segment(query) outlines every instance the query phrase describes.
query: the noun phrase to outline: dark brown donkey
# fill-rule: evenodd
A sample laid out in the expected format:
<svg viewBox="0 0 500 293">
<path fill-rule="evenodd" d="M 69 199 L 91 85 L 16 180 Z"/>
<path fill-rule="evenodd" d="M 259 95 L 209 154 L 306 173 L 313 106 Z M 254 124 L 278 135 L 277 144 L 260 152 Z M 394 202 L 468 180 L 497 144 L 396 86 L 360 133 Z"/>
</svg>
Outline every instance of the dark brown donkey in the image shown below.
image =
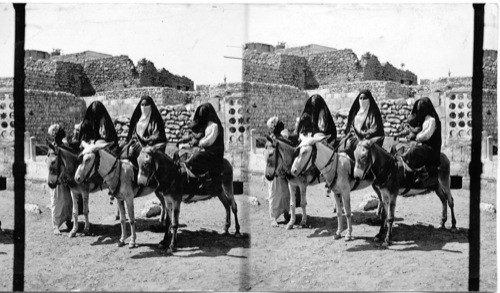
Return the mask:
<svg viewBox="0 0 500 293">
<path fill-rule="evenodd" d="M 170 243 L 168 246 L 169 250 L 176 251 L 177 232 L 179 221 L 180 206 L 182 201 L 191 202 L 208 199 L 217 196 L 224 206 L 226 210 L 226 221 L 223 234 L 227 234 L 231 224 L 231 219 L 230 208 L 232 209 L 235 219 L 235 236 L 240 237 L 240 227 L 237 215 L 237 205 L 234 198 L 233 191 L 233 168 L 225 158 L 223 164 L 223 169 L 222 186 L 214 186 L 217 183 L 212 184 L 213 190 L 199 190 L 197 180 L 188 178 L 185 172 L 180 171 L 183 166 L 163 152 L 158 150 L 164 148 L 164 143 L 153 146 L 144 146 L 138 158 L 139 171 L 137 181 L 139 185 L 150 185 L 150 180 L 155 180 L 159 186 L 155 189 L 163 193 L 167 206 L 167 211 L 168 215 L 164 239 L 160 242 L 159 247 L 162 248 L 167 247 L 169 231 L 171 235 Z"/>
<path fill-rule="evenodd" d="M 380 230 L 375 239 L 377 241 L 382 239 L 385 226 L 387 226 L 387 232 L 385 236 L 383 245 L 387 246 L 391 244 L 391 236 L 396 204 L 396 199 L 399 194 L 422 194 L 434 191 L 440 199 L 442 203 L 442 211 L 441 228 L 445 228 L 445 224 L 447 220 L 447 204 L 449 205 L 452 219 L 452 223 L 451 232 L 457 231 L 454 210 L 454 201 L 450 189 L 450 162 L 446 155 L 441 152 L 440 165 L 438 169 L 438 183 L 430 188 L 425 188 L 421 185 L 415 184 L 414 175 L 404 167 L 403 163 L 400 156 L 391 154 L 375 143 L 381 137 L 375 137 L 367 140 L 360 139 L 354 153 L 355 159 L 355 165 L 354 174 L 355 178 L 363 178 L 366 172 L 372 172 L 375 178 L 373 187 L 379 189 L 379 196 L 384 205 L 383 219 Z"/>
</svg>

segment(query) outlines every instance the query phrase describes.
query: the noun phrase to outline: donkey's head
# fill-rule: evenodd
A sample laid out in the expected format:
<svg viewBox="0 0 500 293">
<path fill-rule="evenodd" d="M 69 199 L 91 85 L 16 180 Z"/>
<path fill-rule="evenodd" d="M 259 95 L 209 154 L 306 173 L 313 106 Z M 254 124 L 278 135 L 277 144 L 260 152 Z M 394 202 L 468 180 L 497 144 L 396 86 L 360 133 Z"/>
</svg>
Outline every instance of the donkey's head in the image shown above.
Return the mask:
<svg viewBox="0 0 500 293">
<path fill-rule="evenodd" d="M 315 146 L 317 142 L 321 142 L 329 138 L 329 136 L 326 136 L 321 133 L 317 133 L 317 134 L 313 136 L 309 135 L 304 135 L 300 134 L 300 138 L 301 142 L 297 148 L 294 161 L 293 161 L 291 169 L 291 174 L 294 176 L 298 176 L 311 168 L 314 164 L 315 158 L 314 158 L 317 153 Z"/>
<path fill-rule="evenodd" d="M 153 176 L 158 168 L 158 163 L 155 159 L 155 155 L 159 150 L 164 149 L 166 143 L 160 143 L 153 146 L 143 146 L 143 147 L 137 159 L 139 170 L 138 174 L 137 183 L 142 186 L 147 186 L 150 180 Z"/>
<path fill-rule="evenodd" d="M 47 141 L 49 148 L 46 161 L 49 172 L 48 173 L 47 183 L 50 188 L 53 189 L 57 186 L 61 169 L 61 164 L 62 164 L 60 156 L 59 148 L 52 143 Z"/>
<path fill-rule="evenodd" d="M 78 157 L 78 166 L 74 178 L 77 184 L 80 184 L 86 180 L 92 177 L 98 171 L 99 167 L 99 150 L 112 146 L 113 142 L 107 143 L 103 141 L 99 141 L 95 143 L 87 143 L 84 141 L 82 141 L 81 145 L 83 149 Z"/>
<path fill-rule="evenodd" d="M 381 139 L 381 137 L 375 137 L 368 139 L 364 139 L 358 136 L 359 141 L 354 151 L 355 162 L 354 171 L 354 179 L 360 179 L 364 178 L 365 174 L 370 170 L 374 161 L 372 154 L 373 145 Z"/>
</svg>

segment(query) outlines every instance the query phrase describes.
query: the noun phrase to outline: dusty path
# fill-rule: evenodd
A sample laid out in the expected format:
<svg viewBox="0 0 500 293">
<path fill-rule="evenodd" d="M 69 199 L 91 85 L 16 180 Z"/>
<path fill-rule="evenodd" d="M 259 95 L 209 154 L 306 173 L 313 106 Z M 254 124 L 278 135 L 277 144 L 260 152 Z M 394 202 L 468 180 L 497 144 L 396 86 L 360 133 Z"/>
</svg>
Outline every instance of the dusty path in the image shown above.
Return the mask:
<svg viewBox="0 0 500 293">
<path fill-rule="evenodd" d="M 131 250 L 126 247 L 118 248 L 116 244 L 120 234 L 119 223 L 113 219 L 114 206 L 110 206 L 105 192 L 92 195 L 90 202 L 92 235 L 73 238 L 52 235 L 50 227 L 49 195 L 47 190 L 35 187 L 29 188 L 25 202 L 38 204 L 44 212 L 39 215 L 27 214 L 26 290 L 49 291 L 66 290 L 124 290 L 128 291 L 147 290 L 245 290 L 262 291 L 287 290 L 389 290 L 446 291 L 467 290 L 468 274 L 468 190 L 454 191 L 459 233 L 454 233 L 436 228 L 440 220 L 441 204 L 434 194 L 398 199 L 394 232 L 394 245 L 384 250 L 371 240 L 378 230 L 373 212 L 354 211 L 354 241 L 334 240 L 333 235 L 338 223 L 332 213 L 334 202 L 332 198 L 327 198 L 321 186 L 309 188 L 308 207 L 310 228 L 287 230 L 282 226 L 274 229 L 269 225 L 265 187 L 260 179 L 250 183 L 251 195 L 258 198 L 262 205 L 250 205 L 246 195 L 236 196 L 241 224 L 245 237 L 238 239 L 233 236 L 220 235 L 225 216 L 223 206 L 217 199 L 181 206 L 179 251 L 170 256 L 155 247 L 164 234 L 151 228 L 158 219 L 137 219 L 139 248 Z M 12 287 L 12 267 L 13 191 L 0 192 L 0 216 L 5 234 L 0 236 L 0 290 L 9 291 Z M 496 214 L 482 214 L 481 219 L 482 228 L 481 273 L 481 290 L 488 291 L 496 290 Z M 352 206 L 357 207 L 363 195 L 374 191 L 367 190 L 352 193 Z M 495 193 L 484 194 L 482 201 L 495 203 Z M 139 210 L 147 200 L 152 199 L 151 195 L 135 201 Z"/>
</svg>

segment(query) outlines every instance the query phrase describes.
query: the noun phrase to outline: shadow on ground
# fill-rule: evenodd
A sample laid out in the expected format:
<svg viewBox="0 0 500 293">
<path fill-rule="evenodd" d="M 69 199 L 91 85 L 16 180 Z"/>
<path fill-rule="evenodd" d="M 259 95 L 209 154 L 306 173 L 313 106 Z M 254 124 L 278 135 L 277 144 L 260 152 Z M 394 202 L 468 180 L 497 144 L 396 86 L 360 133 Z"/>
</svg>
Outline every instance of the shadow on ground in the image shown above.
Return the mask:
<svg viewBox="0 0 500 293">
<path fill-rule="evenodd" d="M 468 243 L 468 229 L 461 228 L 458 232 L 453 232 L 448 229 L 436 228 L 431 225 L 415 224 L 410 226 L 399 222 L 393 229 L 392 245 L 389 248 L 396 251 L 430 251 L 439 250 L 454 253 L 463 253 L 459 251 L 447 249 L 443 247 L 449 243 Z M 377 250 L 383 248 L 380 242 L 374 242 L 372 237 L 357 237 L 352 241 L 365 243 L 363 243 L 347 249 L 347 251 L 354 252 L 358 251 Z"/>
<path fill-rule="evenodd" d="M 307 236 L 308 238 L 325 237 L 333 237 L 337 229 L 338 225 L 336 214 L 331 217 L 327 217 L 309 216 L 307 222 L 309 228 L 315 229 L 313 233 Z M 352 211 L 352 223 L 353 227 L 360 225 L 366 225 L 379 227 L 381 225 L 381 221 L 379 217 L 374 212 L 356 211 Z M 347 229 L 347 224 L 346 219 L 344 214 L 343 223 L 344 229 Z M 404 219 L 400 217 L 396 217 L 394 222 L 400 222 L 404 220 Z M 300 224 L 300 218 L 295 222 Z"/>
<path fill-rule="evenodd" d="M 250 235 L 244 233 L 239 237 L 237 237 L 233 234 L 225 235 L 212 230 L 203 230 L 195 231 L 179 229 L 178 234 L 178 250 L 172 254 L 175 257 L 184 257 L 188 258 L 195 257 L 208 257 L 227 256 L 239 258 L 247 258 L 247 256 L 229 254 L 230 251 L 235 248 L 250 248 Z M 155 257 L 161 257 L 170 256 L 171 254 L 166 253 L 166 249 L 159 249 L 157 243 L 153 244 L 144 244 L 140 246 L 149 246 L 151 251 L 141 252 L 140 254 L 132 256 L 131 258 L 136 259 Z"/>
</svg>

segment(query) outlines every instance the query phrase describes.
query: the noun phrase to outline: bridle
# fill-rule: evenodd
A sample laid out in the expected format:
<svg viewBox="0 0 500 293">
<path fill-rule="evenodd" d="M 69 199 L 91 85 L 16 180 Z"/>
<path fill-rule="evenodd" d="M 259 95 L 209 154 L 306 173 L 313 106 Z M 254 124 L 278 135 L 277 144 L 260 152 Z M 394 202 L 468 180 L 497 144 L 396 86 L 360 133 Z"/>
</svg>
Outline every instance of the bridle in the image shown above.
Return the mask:
<svg viewBox="0 0 500 293">
<path fill-rule="evenodd" d="M 87 173 L 84 177 L 83 182 L 85 182 L 87 181 L 95 175 L 98 171 L 100 164 L 100 156 L 98 151 L 96 152 L 94 152 L 94 160 L 92 165 Z M 83 161 L 84 154 L 80 154 L 78 157 L 78 164 L 81 165 Z"/>
<path fill-rule="evenodd" d="M 156 177 L 154 178 L 158 181 L 155 174 L 158 168 L 158 164 L 157 164 L 156 160 L 154 160 L 153 154 L 154 153 L 150 150 L 147 151 L 143 151 L 143 152 L 151 157 L 151 161 L 154 161 L 155 164 L 155 168 L 151 168 L 151 166 L 148 171 L 150 171 L 145 185 L 147 186 L 149 183 L 151 179 L 151 178 Z"/>
<path fill-rule="evenodd" d="M 59 146 L 54 146 L 54 153 L 56 156 L 57 165 L 56 170 L 57 178 L 55 183 L 63 185 L 74 186 L 75 182 L 73 178 L 66 173 L 68 172 L 61 172 L 62 160 L 61 154 L 61 150 Z M 46 154 L 49 158 L 50 154 L 50 153 Z M 49 173 L 52 168 L 49 167 Z"/>
<path fill-rule="evenodd" d="M 312 169 L 316 160 L 317 154 L 317 149 L 315 144 L 314 144 L 310 147 L 312 147 L 311 155 L 309 157 L 304 167 L 299 173 L 297 176 L 301 176 L 304 175 Z"/>
<path fill-rule="evenodd" d="M 363 174 L 361 178 L 365 178 L 367 171 L 371 171 L 374 177 L 374 183 L 375 183 L 380 187 L 384 187 L 388 183 L 391 178 L 392 173 L 390 168 L 387 168 L 386 175 L 387 177 L 384 182 L 380 183 L 379 182 L 379 178 L 384 176 L 379 176 L 374 172 L 373 167 L 374 162 L 372 158 L 372 155 L 370 150 L 373 145 L 373 144 L 368 145 L 364 144 L 361 146 L 365 148 L 369 151 L 368 156 L 368 163 L 366 167 L 363 171 Z M 392 154 L 390 159 L 392 163 L 396 163 Z"/>
</svg>

